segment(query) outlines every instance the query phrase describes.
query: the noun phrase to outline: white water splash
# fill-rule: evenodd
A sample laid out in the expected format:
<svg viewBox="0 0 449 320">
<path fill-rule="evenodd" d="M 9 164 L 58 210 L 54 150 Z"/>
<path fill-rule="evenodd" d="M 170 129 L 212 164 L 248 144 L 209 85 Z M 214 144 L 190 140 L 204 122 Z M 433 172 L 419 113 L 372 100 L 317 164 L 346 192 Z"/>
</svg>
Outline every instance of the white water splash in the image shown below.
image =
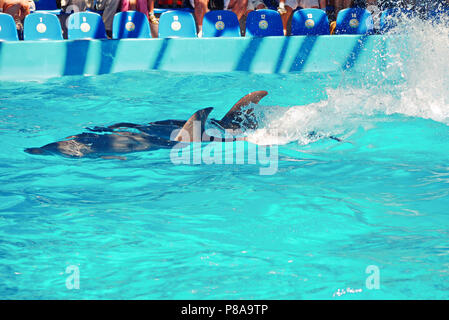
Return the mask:
<svg viewBox="0 0 449 320">
<path fill-rule="evenodd" d="M 387 114 L 396 113 L 406 114 L 405 115 L 430 119 L 449 124 L 449 17 L 446 16 L 440 23 L 432 23 L 418 19 L 410 19 L 399 25 L 393 32 L 407 32 L 408 38 L 408 46 L 397 50 L 406 58 L 403 58 L 406 69 L 404 72 L 405 83 L 396 89 L 400 95 L 399 103 L 396 105 L 388 105 L 385 111 Z"/>
<path fill-rule="evenodd" d="M 381 71 L 376 79 L 361 79 L 358 86 L 342 83 L 337 89 L 327 88 L 328 100 L 303 106 L 281 107 L 260 107 L 256 108 L 261 126 L 258 130 L 250 133 L 248 141 L 259 144 L 285 144 L 295 141 L 302 145 L 313 142 L 322 137 L 334 135 L 349 135 L 359 127 L 369 128 L 374 126 L 376 121 L 385 121 L 389 115 L 398 114 L 420 118 L 430 119 L 449 125 L 449 19 L 445 18 L 439 23 L 433 23 L 415 18 L 406 18 L 394 29 L 385 35 L 385 39 L 390 38 L 397 41 L 391 41 L 391 53 L 394 57 L 394 64 Z M 388 69 L 399 68 L 403 79 L 399 82 L 389 79 Z M 312 131 L 316 135 L 309 135 Z"/>
</svg>

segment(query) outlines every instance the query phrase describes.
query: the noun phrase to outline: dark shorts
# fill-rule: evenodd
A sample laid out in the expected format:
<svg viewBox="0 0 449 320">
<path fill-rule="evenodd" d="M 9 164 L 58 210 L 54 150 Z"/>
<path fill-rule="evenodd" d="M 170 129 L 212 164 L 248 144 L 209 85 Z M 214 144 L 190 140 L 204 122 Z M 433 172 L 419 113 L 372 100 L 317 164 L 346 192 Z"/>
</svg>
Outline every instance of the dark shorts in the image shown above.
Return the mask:
<svg viewBox="0 0 449 320">
<path fill-rule="evenodd" d="M 354 0 L 353 5 L 355 7 L 366 8 L 366 1 L 364 0 Z"/>
</svg>

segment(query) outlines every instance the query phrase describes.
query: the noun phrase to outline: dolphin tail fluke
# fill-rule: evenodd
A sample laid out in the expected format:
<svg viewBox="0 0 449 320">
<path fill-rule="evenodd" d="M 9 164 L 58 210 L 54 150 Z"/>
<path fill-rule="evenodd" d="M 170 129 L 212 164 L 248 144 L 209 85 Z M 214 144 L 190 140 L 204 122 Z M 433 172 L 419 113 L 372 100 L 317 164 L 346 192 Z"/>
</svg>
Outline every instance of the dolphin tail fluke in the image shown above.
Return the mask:
<svg viewBox="0 0 449 320">
<path fill-rule="evenodd" d="M 220 121 L 220 125 L 225 129 L 241 129 L 243 122 L 246 127 L 253 129 L 257 127 L 257 123 L 254 116 L 250 116 L 254 113 L 252 108 L 244 111 L 242 109 L 252 103 L 256 104 L 264 97 L 269 93 L 262 90 L 249 93 L 240 99 L 228 112 Z"/>
<path fill-rule="evenodd" d="M 209 115 L 214 108 L 211 107 L 203 109 L 197 111 L 189 118 L 175 138 L 174 141 L 187 142 L 197 142 L 202 141 L 202 136 L 204 132 L 205 128 L 205 123 Z"/>
</svg>

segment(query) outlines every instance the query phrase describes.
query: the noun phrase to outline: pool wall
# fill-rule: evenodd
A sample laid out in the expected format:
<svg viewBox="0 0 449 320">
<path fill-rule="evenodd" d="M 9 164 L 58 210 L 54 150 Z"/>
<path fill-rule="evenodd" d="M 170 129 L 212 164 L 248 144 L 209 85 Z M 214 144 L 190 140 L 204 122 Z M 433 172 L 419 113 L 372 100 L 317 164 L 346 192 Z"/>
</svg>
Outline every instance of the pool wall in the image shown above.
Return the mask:
<svg viewBox="0 0 449 320">
<path fill-rule="evenodd" d="M 132 70 L 157 70 L 181 72 L 224 72 L 239 71 L 259 73 L 322 72 L 331 72 L 350 69 L 362 73 L 385 69 L 392 61 L 394 54 L 390 54 L 390 38 L 378 35 L 367 36 L 351 35 L 307 37 L 300 36 L 290 37 L 240 38 L 199 38 L 100 40 L 29 41 L 11 42 L 0 42 L 0 79 L 21 80 L 29 80 L 56 77 L 67 75 L 93 75 Z"/>
</svg>

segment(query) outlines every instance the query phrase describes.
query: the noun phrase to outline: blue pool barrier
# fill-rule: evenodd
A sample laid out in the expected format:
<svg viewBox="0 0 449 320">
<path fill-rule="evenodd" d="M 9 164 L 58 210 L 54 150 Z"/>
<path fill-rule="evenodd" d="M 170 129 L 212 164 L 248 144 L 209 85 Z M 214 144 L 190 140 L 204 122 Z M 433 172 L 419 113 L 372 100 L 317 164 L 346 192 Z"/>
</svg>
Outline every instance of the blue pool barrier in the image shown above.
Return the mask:
<svg viewBox="0 0 449 320">
<path fill-rule="evenodd" d="M 213 11 L 210 11 L 205 14 L 203 21 L 203 37 L 240 37 L 240 25 L 237 16 L 234 12 L 226 10 L 217 10 Z"/>
<path fill-rule="evenodd" d="M 197 37 L 196 30 L 196 26 L 195 21 L 192 14 L 189 12 L 178 10 L 172 11 L 167 11 L 161 14 L 159 21 L 159 38 L 174 38 L 178 37 L 187 38 L 192 38 Z"/>
<path fill-rule="evenodd" d="M 59 20 L 56 15 L 50 13 L 44 12 L 36 12 L 26 16 L 24 22 L 24 40 L 63 40 L 62 31 L 61 25 Z"/>
<path fill-rule="evenodd" d="M 8 14 L 2 13 L 0 13 L 0 41 L 18 41 L 18 35 L 16 27 L 16 25 L 12 16 Z"/>
<path fill-rule="evenodd" d="M 292 17 L 291 32 L 292 35 L 330 35 L 329 21 L 325 11 L 318 9 L 311 9 L 304 9 L 297 11 L 295 11 Z"/>
<path fill-rule="evenodd" d="M 136 39 L 108 40 L 20 41 L 0 42 L 0 79 L 29 80 L 74 75 L 96 75 L 135 70 L 147 70 L 181 72 L 215 72 L 222 73 L 234 71 L 256 73 L 295 73 L 313 72 L 330 73 L 345 70 L 367 74 L 371 71 L 377 73 L 388 66 L 389 80 L 401 74 L 395 62 L 397 50 L 406 46 L 406 37 L 377 35 L 336 35 L 314 37 L 302 36 L 280 37 L 228 37 L 206 38 L 167 38 L 134 40 Z"/>
<path fill-rule="evenodd" d="M 284 36 L 283 29 L 282 20 L 280 14 L 276 11 L 269 9 L 262 9 L 260 10 L 251 11 L 248 15 L 246 21 L 246 36 L 249 37 L 281 36 Z"/>
<path fill-rule="evenodd" d="M 373 33 L 374 29 L 374 25 L 372 15 L 368 10 L 360 8 L 350 8 L 342 10 L 338 13 L 336 23 L 336 34 L 369 34 Z"/>
<path fill-rule="evenodd" d="M 146 15 L 140 12 L 136 11 L 129 11 L 125 12 L 120 12 L 115 14 L 113 21 L 113 25 L 112 36 L 114 39 L 133 38 L 151 38 L 150 31 L 150 26 Z"/>
<path fill-rule="evenodd" d="M 100 15 L 96 13 L 85 11 L 87 12 L 76 12 L 70 15 L 68 19 L 68 38 L 72 40 L 77 39 L 102 39 L 106 38 L 105 26 Z"/>
</svg>

